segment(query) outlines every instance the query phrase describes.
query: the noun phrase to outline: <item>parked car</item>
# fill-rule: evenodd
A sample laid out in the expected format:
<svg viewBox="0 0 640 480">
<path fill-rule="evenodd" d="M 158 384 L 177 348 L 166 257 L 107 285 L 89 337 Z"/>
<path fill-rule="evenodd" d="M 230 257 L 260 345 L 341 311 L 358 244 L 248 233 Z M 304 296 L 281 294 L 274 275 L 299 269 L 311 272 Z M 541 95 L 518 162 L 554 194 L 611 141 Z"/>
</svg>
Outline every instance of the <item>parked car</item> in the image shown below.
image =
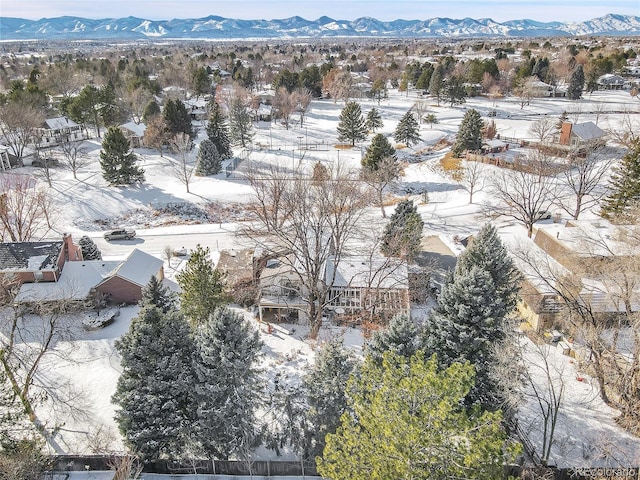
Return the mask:
<svg viewBox="0 0 640 480">
<path fill-rule="evenodd" d="M 136 235 L 135 230 L 125 229 L 112 230 L 114 231 L 107 232 L 103 235 L 104 239 L 108 241 L 115 240 L 123 240 L 121 239 L 129 240 L 133 239 Z"/>
<path fill-rule="evenodd" d="M 33 159 L 32 164 L 33 167 L 38 167 L 42 168 L 47 167 L 54 167 L 59 166 L 59 160 L 53 157 L 49 157 L 41 158 L 42 157 Z"/>
</svg>

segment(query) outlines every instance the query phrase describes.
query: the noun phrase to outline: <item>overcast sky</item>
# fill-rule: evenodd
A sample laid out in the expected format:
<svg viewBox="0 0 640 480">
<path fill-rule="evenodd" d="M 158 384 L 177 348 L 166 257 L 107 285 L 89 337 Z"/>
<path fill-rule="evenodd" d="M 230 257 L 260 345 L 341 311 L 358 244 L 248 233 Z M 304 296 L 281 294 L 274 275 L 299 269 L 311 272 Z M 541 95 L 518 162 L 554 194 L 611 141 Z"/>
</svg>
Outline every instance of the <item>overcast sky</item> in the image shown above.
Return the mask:
<svg viewBox="0 0 640 480">
<path fill-rule="evenodd" d="M 297 15 L 312 21 L 323 15 L 336 19 L 349 20 L 365 16 L 373 17 L 380 20 L 411 19 L 427 19 L 436 17 L 463 18 L 491 18 L 497 21 L 517 19 L 531 19 L 541 21 L 559 21 L 566 22 L 587 20 L 610 13 L 640 15 L 640 0 L 389 0 L 286 0 L 282 1 L 262 0 L 188 0 L 184 1 L 168 0 L 0 0 L 0 17 L 15 17 L 36 19 L 69 15 L 90 18 L 116 18 L 132 16 L 153 20 L 167 20 L 175 18 L 199 18 L 212 15 L 241 19 L 282 19 Z"/>
</svg>

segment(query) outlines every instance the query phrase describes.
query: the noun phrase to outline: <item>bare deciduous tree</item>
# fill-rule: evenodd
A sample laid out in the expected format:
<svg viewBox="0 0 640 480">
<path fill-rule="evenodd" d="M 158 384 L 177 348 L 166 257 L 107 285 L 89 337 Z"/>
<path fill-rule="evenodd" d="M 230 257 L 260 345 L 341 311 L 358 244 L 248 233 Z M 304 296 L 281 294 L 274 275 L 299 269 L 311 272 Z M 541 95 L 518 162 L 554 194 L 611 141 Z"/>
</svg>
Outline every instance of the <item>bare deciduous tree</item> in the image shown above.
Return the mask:
<svg viewBox="0 0 640 480">
<path fill-rule="evenodd" d="M 603 184 L 603 178 L 609 173 L 614 161 L 613 157 L 606 158 L 606 151 L 601 148 L 590 148 L 585 152 L 571 152 L 568 157 L 567 169 L 563 171 L 560 181 L 569 189 L 571 196 L 568 198 L 564 196 L 560 197 L 560 206 L 575 219 L 585 210 L 598 204 L 607 192 Z"/>
<path fill-rule="evenodd" d="M 44 114 L 31 106 L 13 102 L 0 106 L 0 133 L 3 137 L 3 141 L 10 149 L 13 154 L 21 161 L 24 153 L 25 148 L 33 138 L 37 128 L 41 126 L 44 122 Z"/>
<path fill-rule="evenodd" d="M 273 105 L 276 110 L 277 114 L 283 121 L 286 129 L 288 130 L 291 115 L 296 109 L 296 102 L 294 93 L 289 93 L 285 87 L 280 87 L 276 93 L 273 100 Z"/>
<path fill-rule="evenodd" d="M 555 122 L 549 118 L 543 118 L 532 123 L 529 128 L 529 132 L 533 135 L 537 142 L 541 144 L 549 143 L 549 141 L 552 137 L 556 130 Z"/>
<path fill-rule="evenodd" d="M 183 133 L 179 133 L 172 138 L 172 151 L 178 154 L 179 159 L 174 159 L 171 163 L 175 177 L 182 183 L 185 185 L 187 193 L 190 193 L 190 183 L 195 171 L 195 162 L 189 160 L 189 152 L 192 150 L 193 144 L 188 134 Z"/>
<path fill-rule="evenodd" d="M 465 161 L 460 177 L 460 184 L 463 188 L 463 189 L 469 193 L 469 204 L 473 203 L 473 198 L 474 194 L 483 190 L 485 186 L 485 173 L 484 166 L 481 162 L 470 161 Z"/>
<path fill-rule="evenodd" d="M 491 213 L 512 218 L 521 223 L 527 228 L 528 237 L 531 237 L 534 223 L 541 219 L 547 213 L 558 196 L 558 183 L 553 175 L 554 171 L 549 158 L 543 153 L 538 151 L 530 151 L 526 158 L 517 158 L 512 169 L 504 169 L 497 172 L 492 181 L 492 188 L 496 203 L 487 206 Z"/>
<path fill-rule="evenodd" d="M 27 175 L 13 174 L 5 174 L 0 177 L 0 230 L 0 240 L 16 242 L 33 240 L 37 238 L 42 238 L 51 230 L 53 210 L 50 196 L 44 188 L 38 187 L 35 181 Z"/>
<path fill-rule="evenodd" d="M 72 173 L 74 179 L 77 179 L 77 172 L 82 168 L 90 164 L 90 159 L 85 148 L 83 146 L 83 142 L 73 141 L 70 139 L 66 139 L 60 144 L 59 148 L 62 153 L 62 162 Z"/>
<path fill-rule="evenodd" d="M 609 231 L 606 235 L 594 230 L 576 230 L 574 254 L 563 255 L 563 266 L 529 248 L 520 248 L 516 254 L 538 281 L 557 298 L 559 313 L 557 322 L 587 350 L 579 358 L 592 373 L 598 383 L 600 396 L 604 402 L 620 410 L 622 414 L 618 421 L 632 433 L 640 433 L 640 413 L 637 408 L 640 391 L 640 315 L 634 307 L 640 297 L 640 256 L 637 252 L 637 242 L 640 237 L 637 227 L 618 226 L 613 234 Z"/>
<path fill-rule="evenodd" d="M 608 129 L 608 133 L 613 140 L 630 150 L 640 137 L 640 121 L 632 111 L 626 111 L 622 117 L 619 124 L 613 127 Z"/>
<path fill-rule="evenodd" d="M 428 103 L 423 100 L 419 100 L 414 103 L 411 110 L 416 113 L 415 114 L 420 124 L 422 124 L 423 120 L 423 118 L 426 114 L 428 111 Z"/>
<path fill-rule="evenodd" d="M 257 242 L 268 253 L 277 257 L 294 272 L 302 287 L 298 293 L 307 307 L 305 312 L 311 324 L 311 335 L 314 339 L 322 324 L 323 310 L 330 300 L 329 292 L 334 280 L 325 278 L 325 266 L 330 256 L 340 260 L 346 251 L 348 244 L 354 237 L 362 221 L 365 206 L 370 203 L 370 193 L 356 177 L 337 170 L 329 172 L 328 178 L 316 182 L 300 173 L 284 173 L 275 167 L 264 171 L 253 170 L 247 175 L 255 193 L 255 199 L 251 207 L 256 220 L 242 232 Z"/>
<path fill-rule="evenodd" d="M 389 188 L 393 187 L 400 176 L 401 172 L 401 168 L 397 160 L 392 157 L 383 157 L 378 163 L 376 169 L 364 167 L 362 170 L 362 179 L 375 191 L 378 203 L 380 207 L 383 218 L 386 218 L 386 212 L 384 208 L 384 192 Z"/>
</svg>

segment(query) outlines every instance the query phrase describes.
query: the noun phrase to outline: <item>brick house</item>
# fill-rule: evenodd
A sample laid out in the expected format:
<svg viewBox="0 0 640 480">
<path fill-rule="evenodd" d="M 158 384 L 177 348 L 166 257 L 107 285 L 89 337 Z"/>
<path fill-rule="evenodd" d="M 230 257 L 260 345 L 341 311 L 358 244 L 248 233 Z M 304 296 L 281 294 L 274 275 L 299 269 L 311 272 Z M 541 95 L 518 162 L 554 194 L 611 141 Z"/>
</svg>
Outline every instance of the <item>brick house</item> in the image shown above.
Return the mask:
<svg viewBox="0 0 640 480">
<path fill-rule="evenodd" d="M 8 242 L 0 243 L 0 276 L 3 285 L 21 285 L 25 283 L 42 282 L 57 282 L 66 262 L 73 261 L 79 261 L 83 259 L 81 249 L 79 245 L 74 244 L 70 234 L 64 234 L 61 240 L 54 240 L 34 242 Z"/>
</svg>

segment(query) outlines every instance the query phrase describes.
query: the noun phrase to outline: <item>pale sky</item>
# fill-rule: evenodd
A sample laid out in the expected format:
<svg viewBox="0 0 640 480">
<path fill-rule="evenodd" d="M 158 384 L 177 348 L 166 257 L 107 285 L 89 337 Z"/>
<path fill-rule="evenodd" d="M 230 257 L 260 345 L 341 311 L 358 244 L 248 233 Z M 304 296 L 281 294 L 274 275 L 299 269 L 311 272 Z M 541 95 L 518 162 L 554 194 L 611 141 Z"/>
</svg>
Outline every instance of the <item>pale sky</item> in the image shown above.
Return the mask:
<svg viewBox="0 0 640 480">
<path fill-rule="evenodd" d="M 529 19 L 546 22 L 552 21 L 577 22 L 587 20 L 610 13 L 632 15 L 640 15 L 640 0 L 388 0 L 285 0 L 281 1 L 263 0 L 101 0 L 0 0 L 0 17 L 15 17 L 31 19 L 49 18 L 68 15 L 95 19 L 133 16 L 151 20 L 168 20 L 176 18 L 200 18 L 211 15 L 240 19 L 282 19 L 297 15 L 309 20 L 314 20 L 324 15 L 339 20 L 351 20 L 365 16 L 373 17 L 385 21 L 399 19 L 428 19 L 436 17 L 448 17 L 453 19 L 470 18 L 490 18 L 499 22 L 516 19 Z"/>
</svg>

